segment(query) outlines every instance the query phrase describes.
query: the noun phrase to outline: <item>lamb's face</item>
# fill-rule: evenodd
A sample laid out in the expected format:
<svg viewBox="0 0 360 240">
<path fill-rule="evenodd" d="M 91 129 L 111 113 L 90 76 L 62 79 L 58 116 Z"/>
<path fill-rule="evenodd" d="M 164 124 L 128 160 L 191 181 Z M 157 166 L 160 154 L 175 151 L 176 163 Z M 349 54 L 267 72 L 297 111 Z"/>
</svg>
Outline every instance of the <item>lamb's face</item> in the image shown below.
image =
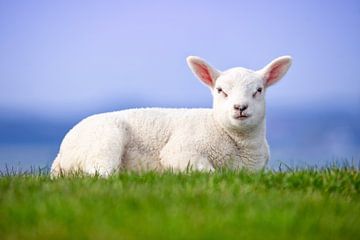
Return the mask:
<svg viewBox="0 0 360 240">
<path fill-rule="evenodd" d="M 227 129 L 242 131 L 250 130 L 261 123 L 265 116 L 265 92 L 267 87 L 278 81 L 287 71 L 291 64 L 291 57 L 285 56 L 276 59 L 259 71 L 255 71 L 243 68 L 233 68 L 223 72 L 216 70 L 199 57 L 188 57 L 187 60 L 191 69 L 197 77 L 211 89 L 213 96 L 213 104 L 214 114 L 217 120 Z"/>
<path fill-rule="evenodd" d="M 243 68 L 233 68 L 223 73 L 218 77 L 212 90 L 213 98 L 213 107 L 216 118 L 220 121 L 223 126 L 227 128 L 243 130 L 244 129 L 250 129 L 254 126 L 256 126 L 261 123 L 265 116 L 265 85 L 262 77 L 259 73 Z"/>
</svg>

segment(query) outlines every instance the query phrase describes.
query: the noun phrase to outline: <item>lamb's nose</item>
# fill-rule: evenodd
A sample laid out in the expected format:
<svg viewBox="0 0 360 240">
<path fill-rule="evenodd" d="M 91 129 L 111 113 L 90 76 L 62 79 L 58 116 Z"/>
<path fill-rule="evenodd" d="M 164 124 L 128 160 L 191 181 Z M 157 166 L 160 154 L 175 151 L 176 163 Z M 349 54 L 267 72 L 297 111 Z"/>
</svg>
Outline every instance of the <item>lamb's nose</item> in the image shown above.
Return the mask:
<svg viewBox="0 0 360 240">
<path fill-rule="evenodd" d="M 246 104 L 241 105 L 239 104 L 234 104 L 234 106 L 233 106 L 235 110 L 239 110 L 241 112 L 247 109 L 248 107 L 248 105 Z"/>
</svg>

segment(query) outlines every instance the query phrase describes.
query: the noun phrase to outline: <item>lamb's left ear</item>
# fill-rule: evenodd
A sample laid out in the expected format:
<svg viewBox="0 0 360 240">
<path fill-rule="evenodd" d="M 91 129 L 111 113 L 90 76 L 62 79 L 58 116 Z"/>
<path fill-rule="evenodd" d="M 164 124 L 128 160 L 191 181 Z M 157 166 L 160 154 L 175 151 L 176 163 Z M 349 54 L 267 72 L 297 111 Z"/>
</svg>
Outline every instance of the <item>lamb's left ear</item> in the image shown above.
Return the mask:
<svg viewBox="0 0 360 240">
<path fill-rule="evenodd" d="M 213 88 L 215 84 L 216 79 L 220 76 L 220 72 L 211 66 L 202 59 L 198 57 L 194 56 L 190 56 L 188 57 L 187 58 L 187 62 L 189 66 L 192 71 L 197 77 L 200 80 L 204 83 L 211 88 Z"/>
<path fill-rule="evenodd" d="M 273 60 L 273 61 L 263 68 L 264 69 L 259 70 L 260 73 L 263 77 L 265 82 L 265 86 L 267 87 L 275 83 L 281 79 L 286 73 L 291 65 L 293 59 L 289 56 L 283 56 Z"/>
</svg>

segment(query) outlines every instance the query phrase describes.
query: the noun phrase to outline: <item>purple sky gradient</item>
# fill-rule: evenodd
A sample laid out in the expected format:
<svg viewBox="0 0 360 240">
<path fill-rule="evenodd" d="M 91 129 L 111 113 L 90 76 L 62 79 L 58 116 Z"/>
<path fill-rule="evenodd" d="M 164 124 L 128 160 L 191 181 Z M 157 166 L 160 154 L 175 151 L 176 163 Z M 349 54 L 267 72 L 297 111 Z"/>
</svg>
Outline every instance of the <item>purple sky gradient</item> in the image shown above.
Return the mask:
<svg viewBox="0 0 360 240">
<path fill-rule="evenodd" d="M 351 109 L 360 110 L 360 1 L 192 1 L 0 1 L 0 108 L 38 113 L 47 115 L 78 114 L 100 110 L 110 106 L 115 110 L 117 105 L 123 106 L 132 102 L 142 106 L 211 107 L 211 97 L 207 89 L 193 77 L 185 62 L 186 55 L 197 55 L 203 57 L 220 70 L 236 66 L 259 69 L 276 57 L 283 55 L 292 55 L 294 59 L 293 66 L 281 82 L 268 91 L 268 103 L 273 106 L 282 106 L 296 108 L 304 106 L 324 107 L 344 105 Z"/>
</svg>

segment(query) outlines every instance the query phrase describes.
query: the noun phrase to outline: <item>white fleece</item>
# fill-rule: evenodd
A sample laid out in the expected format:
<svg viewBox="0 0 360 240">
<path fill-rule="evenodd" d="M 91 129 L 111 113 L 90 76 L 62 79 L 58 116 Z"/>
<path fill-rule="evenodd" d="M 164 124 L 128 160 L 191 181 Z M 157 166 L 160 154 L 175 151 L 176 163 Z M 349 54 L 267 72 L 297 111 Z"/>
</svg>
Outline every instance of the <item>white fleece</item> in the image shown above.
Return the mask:
<svg viewBox="0 0 360 240">
<path fill-rule="evenodd" d="M 188 57 L 188 63 L 191 69 L 202 82 L 209 86 L 214 96 L 213 109 L 171 109 L 155 108 L 133 109 L 94 115 L 83 120 L 67 133 L 61 145 L 60 150 L 50 170 L 53 176 L 74 171 L 81 171 L 92 175 L 97 173 L 104 176 L 123 169 L 140 171 L 170 169 L 182 171 L 189 168 L 196 170 L 212 171 L 220 167 L 227 167 L 232 169 L 243 168 L 254 170 L 262 169 L 265 165 L 269 158 L 269 150 L 265 135 L 265 102 L 264 98 L 265 88 L 278 80 L 289 68 L 291 60 L 288 56 L 277 59 L 260 71 L 253 71 L 241 68 L 230 69 L 222 73 L 214 69 L 203 60 L 197 57 Z M 246 109 L 239 110 L 239 106 L 245 105 Z M 259 94 L 259 87 L 263 88 Z"/>
</svg>

